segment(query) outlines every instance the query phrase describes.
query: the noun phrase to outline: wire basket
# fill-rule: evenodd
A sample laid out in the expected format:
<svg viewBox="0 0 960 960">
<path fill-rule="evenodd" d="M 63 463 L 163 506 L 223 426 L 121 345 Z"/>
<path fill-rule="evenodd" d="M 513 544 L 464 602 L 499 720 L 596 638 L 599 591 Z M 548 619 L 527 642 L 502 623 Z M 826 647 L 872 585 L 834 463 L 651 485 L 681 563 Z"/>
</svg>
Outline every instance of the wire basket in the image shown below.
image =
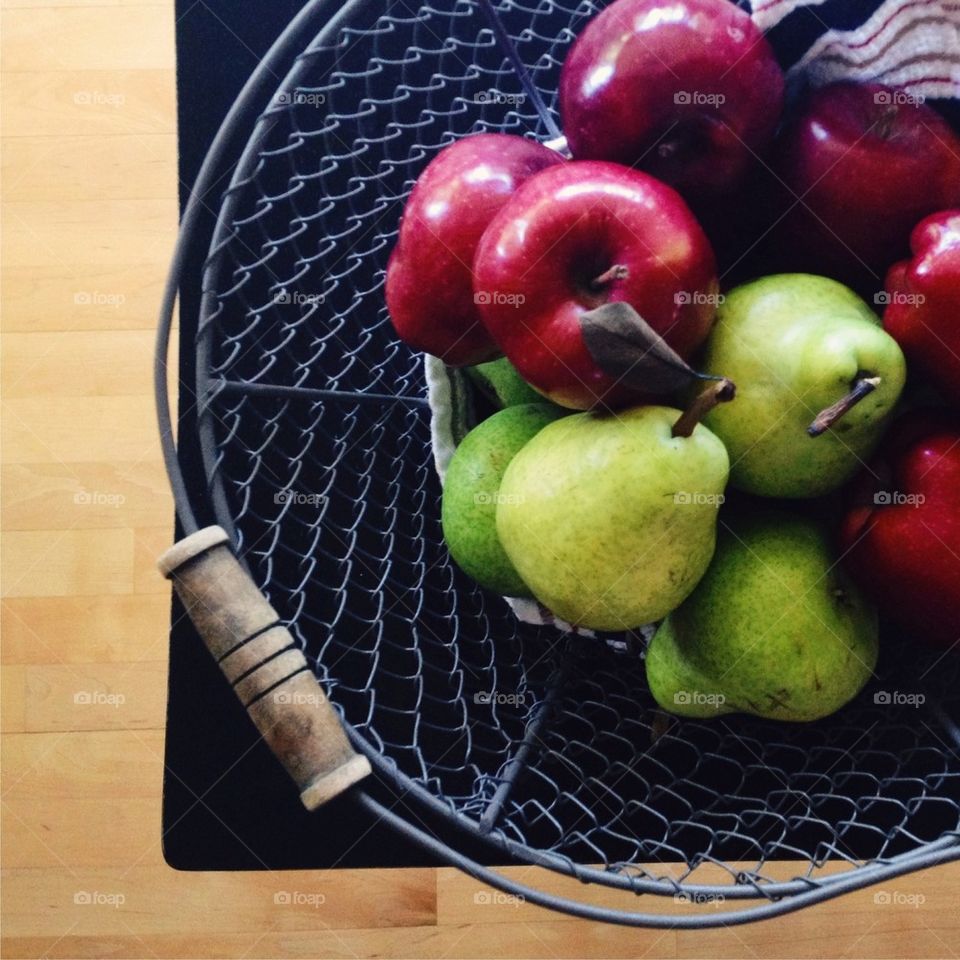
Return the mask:
<svg viewBox="0 0 960 960">
<path fill-rule="evenodd" d="M 597 6 L 587 2 L 501 0 L 498 23 L 533 81 L 528 87 L 480 4 L 464 0 L 434 6 L 315 0 L 305 6 L 251 77 L 214 142 L 188 204 L 162 316 L 157 361 L 161 427 L 181 524 L 190 533 L 198 515 L 213 516 L 292 635 L 343 719 L 351 744 L 371 762 L 378 782 L 491 844 L 492 854 L 622 891 L 615 907 L 559 898 L 480 866 L 376 798 L 376 787 L 352 792 L 357 801 L 441 857 L 508 892 L 582 916 L 635 925 L 692 927 L 742 922 L 783 912 L 960 855 L 960 776 L 956 662 L 918 654 L 908 636 L 886 644 L 875 682 L 840 714 L 811 725 L 785 725 L 735 715 L 705 722 L 666 718 L 646 690 L 640 645 L 630 636 L 611 644 L 520 623 L 502 599 L 483 592 L 454 567 L 442 541 L 422 359 L 396 340 L 385 310 L 382 279 L 404 201 L 420 171 L 446 143 L 475 131 L 505 131 L 548 139 L 563 54 Z M 168 334 L 178 288 L 200 298 L 195 354 L 196 422 L 205 480 L 188 488 L 177 460 L 164 385 Z M 210 234 L 203 214 L 222 170 L 233 171 Z M 186 251 L 196 243 L 210 251 L 202 277 L 182 275 Z M 634 910 L 637 893 L 683 901 L 681 911 L 644 900 L 648 913 Z"/>
</svg>

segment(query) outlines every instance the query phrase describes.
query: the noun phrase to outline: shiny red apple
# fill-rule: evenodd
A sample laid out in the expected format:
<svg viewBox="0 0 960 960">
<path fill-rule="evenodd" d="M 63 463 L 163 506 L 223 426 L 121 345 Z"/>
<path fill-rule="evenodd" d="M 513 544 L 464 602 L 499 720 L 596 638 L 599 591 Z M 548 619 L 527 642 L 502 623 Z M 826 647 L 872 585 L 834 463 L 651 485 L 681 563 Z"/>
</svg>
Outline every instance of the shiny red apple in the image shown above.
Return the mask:
<svg viewBox="0 0 960 960">
<path fill-rule="evenodd" d="M 841 549 L 844 564 L 890 619 L 901 626 L 909 638 L 960 651 L 960 424 L 935 414 L 913 413 L 895 424 L 880 452 L 853 487 L 853 504 L 841 527 Z"/>
<path fill-rule="evenodd" d="M 960 407 L 960 208 L 934 214 L 920 222 L 911 234 L 912 259 L 899 262 L 891 268 L 886 281 L 884 326 L 902 347 L 909 361 L 955 405 Z"/>
<path fill-rule="evenodd" d="M 608 302 L 625 301 L 683 357 L 687 357 L 705 340 L 715 314 L 718 289 L 714 256 L 706 236 L 680 196 L 669 186 L 640 171 L 602 161 L 572 161 L 545 169 L 528 180 L 497 214 L 482 237 L 474 263 L 474 291 L 487 329 L 524 378 L 553 401 L 570 408 L 586 409 L 599 405 L 613 407 L 638 401 L 643 395 L 598 367 L 585 344 L 580 325 L 582 314 Z"/>
<path fill-rule="evenodd" d="M 499 350 L 483 326 L 474 303 L 471 265 L 480 237 L 496 213 L 527 178 L 546 167 L 565 162 L 558 153 L 531 140 L 508 134 L 477 134 L 461 139 L 442 150 L 428 165 L 413 188 L 402 216 L 397 244 L 389 259 L 386 277 L 386 298 L 389 314 L 399 337 L 408 345 L 434 355 L 453 366 L 476 364 L 499 356 Z"/>
<path fill-rule="evenodd" d="M 741 181 L 775 134 L 783 102 L 783 74 L 766 39 L 748 15 L 728 0 L 617 0 L 587 24 L 564 61 L 560 78 L 559 101 L 563 129 L 574 158 L 611 160 L 644 170 L 675 186 L 685 196 L 723 193 Z"/>
<path fill-rule="evenodd" d="M 886 271 L 895 261 L 907 256 L 910 231 L 925 215 L 960 204 L 960 138 L 934 109 L 901 91 L 874 84 L 837 83 L 814 90 L 778 139 L 776 169 L 786 186 L 784 202 L 789 209 L 776 243 L 791 258 L 784 267 L 823 273 L 850 284 L 871 297 L 881 290 Z"/>
</svg>

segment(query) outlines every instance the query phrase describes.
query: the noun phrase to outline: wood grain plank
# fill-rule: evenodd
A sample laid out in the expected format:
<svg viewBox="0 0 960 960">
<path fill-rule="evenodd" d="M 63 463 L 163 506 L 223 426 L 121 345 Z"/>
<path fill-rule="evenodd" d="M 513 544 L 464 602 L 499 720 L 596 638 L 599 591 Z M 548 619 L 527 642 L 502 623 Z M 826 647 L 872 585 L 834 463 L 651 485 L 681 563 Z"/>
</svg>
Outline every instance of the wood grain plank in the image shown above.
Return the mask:
<svg viewBox="0 0 960 960">
<path fill-rule="evenodd" d="M 127 529 L 106 530 L 48 530 L 10 531 L 5 534 L 2 556 L 2 593 L 4 597 L 94 595 L 131 593 L 133 585 L 134 531 Z"/>
<path fill-rule="evenodd" d="M 0 700 L 0 724 L 4 733 L 15 732 L 22 732 L 25 727 L 26 708 L 25 695 L 26 689 L 25 672 L 26 668 L 21 665 L 8 665 L 0 673 L 0 689 L 2 693 Z"/>
<path fill-rule="evenodd" d="M 1 498 L 6 530 L 33 530 L 56 525 L 60 529 L 112 529 L 132 527 L 169 526 L 173 513 L 173 502 L 162 461 L 144 460 L 136 463 L 72 463 L 8 464 L 0 468 Z"/>
<path fill-rule="evenodd" d="M 74 7 L 108 7 L 142 5 L 151 6 L 156 5 L 156 0 L 0 0 L 0 9 L 41 9 L 53 7 L 61 8 Z"/>
<path fill-rule="evenodd" d="M 4 664 L 110 663 L 131 661 L 139 657 L 163 657 L 167 651 L 170 598 L 168 594 L 144 595 L 108 595 L 6 598 L 0 606 L 0 630 L 3 636 L 0 652 Z"/>
<path fill-rule="evenodd" d="M 39 665 L 10 667 L 11 684 L 22 684 L 22 690 L 12 690 L 14 702 L 22 702 L 17 717 L 4 722 L 4 733 L 22 732 L 85 731 L 139 729 L 162 729 L 165 723 L 167 664 L 165 660 L 153 661 L 142 660 L 130 663 Z"/>
<path fill-rule="evenodd" d="M 176 197 L 177 181 L 173 168 L 176 161 L 176 138 L 172 133 L 102 136 L 45 136 L 5 138 L 2 147 L 2 169 L 5 199 L 9 201 L 36 201 L 100 199 L 108 196 L 114 199 L 168 199 Z"/>
<path fill-rule="evenodd" d="M 5 799 L 0 814 L 4 836 L 4 864 L 7 869 L 81 867 L 126 867 L 143 853 L 142 866 L 162 866 L 162 853 L 158 842 L 161 829 L 159 804 L 156 797 L 114 799 L 104 798 L 88 799 L 47 798 Z"/>
<path fill-rule="evenodd" d="M 1 366 L 5 398 L 29 397 L 38 393 L 48 396 L 118 396 L 150 393 L 155 340 L 152 330 L 105 331 L 8 333 L 4 339 L 5 346 Z"/>
<path fill-rule="evenodd" d="M 4 871 L 5 935 L 12 937 L 35 937 L 52 929 L 78 936 L 108 936 L 120 929 L 135 936 L 204 934 L 215 931 L 245 934 L 253 939 L 265 931 L 332 931 L 355 928 L 421 926 L 435 922 L 435 876 L 431 869 L 206 873 L 179 874 L 163 865 L 126 868 L 67 868 Z M 183 894 L 188 882 L 191 894 Z"/>
<path fill-rule="evenodd" d="M 66 398 L 41 396 L 9 399 L 4 402 L 4 437 L 2 461 L 7 463 L 72 462 L 96 462 L 157 460 L 160 448 L 152 396 L 138 396 Z"/>
<path fill-rule="evenodd" d="M 158 571 L 156 561 L 173 543 L 173 526 L 168 523 L 158 527 L 140 528 L 135 530 L 133 577 L 133 591 L 138 595 L 169 595 L 170 589 L 169 583 Z"/>
<path fill-rule="evenodd" d="M 267 926 L 255 936 L 223 934 L 185 936 L 167 935 L 150 937 L 146 943 L 161 957 L 279 957 L 340 959 L 344 957 L 419 958 L 426 960 L 487 960 L 491 957 L 522 957 L 534 960 L 555 960 L 590 957 L 617 958 L 674 958 L 674 934 L 670 931 L 649 932 L 597 924 L 555 926 L 548 922 L 488 926 L 480 921 L 462 928 L 424 926 L 384 929 L 286 931 Z M 82 937 L 69 934 L 56 944 L 54 937 L 7 939 L 3 953 L 9 957 L 93 958 L 137 956 L 145 943 L 120 931 L 111 936 Z"/>
<path fill-rule="evenodd" d="M 114 331 L 137 330 L 155 331 L 167 263 L 121 265 L 107 264 L 94 265 L 71 261 L 56 265 L 42 264 L 2 270 L 2 329 L 6 332 L 71 331 L 94 330 Z"/>
<path fill-rule="evenodd" d="M 5 73 L 0 96 L 4 119 L 5 137 L 23 136 L 108 135 L 139 133 L 173 133 L 176 121 L 174 79 L 172 69 L 133 70 L 46 71 L 42 73 Z"/>
<path fill-rule="evenodd" d="M 173 68 L 174 62 L 174 14 L 167 3 L 153 6 L 81 7 L 26 9 L 5 9 L 2 16 L 2 28 L 4 36 L 4 70 L 8 73 L 17 72 L 46 73 L 52 71 L 97 69 L 128 70 Z"/>
<path fill-rule="evenodd" d="M 96 266 L 147 263 L 160 267 L 168 260 L 175 241 L 177 208 L 174 198 L 154 199 L 104 199 L 98 200 L 53 201 L 44 200 L 4 202 L 0 207 L 4 219 L 3 256 L 8 269 L 47 263 L 51 261 L 81 262 Z M 91 233 L 97 238 L 91 243 Z"/>
<path fill-rule="evenodd" d="M 54 797 L 77 800 L 124 800 L 130 798 L 151 799 L 157 804 L 163 765 L 163 732 L 159 730 L 119 730 L 113 731 L 3 734 L 4 761 L 2 776 L 4 800 L 43 801 Z"/>
</svg>

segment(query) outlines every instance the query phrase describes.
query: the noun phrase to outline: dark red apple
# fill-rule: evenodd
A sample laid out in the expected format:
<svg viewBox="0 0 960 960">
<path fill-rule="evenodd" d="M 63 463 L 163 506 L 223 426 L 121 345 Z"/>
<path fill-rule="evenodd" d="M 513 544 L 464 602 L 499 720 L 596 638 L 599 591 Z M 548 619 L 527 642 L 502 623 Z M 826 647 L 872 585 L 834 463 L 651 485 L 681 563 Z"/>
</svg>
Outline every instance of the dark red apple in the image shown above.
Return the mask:
<svg viewBox="0 0 960 960">
<path fill-rule="evenodd" d="M 560 405 L 583 410 L 601 404 L 612 407 L 638 401 L 643 396 L 598 367 L 585 344 L 580 325 L 582 314 L 608 302 L 625 301 L 685 359 L 705 340 L 716 310 L 718 288 L 714 256 L 708 240 L 682 198 L 672 188 L 646 174 L 619 165 L 597 161 L 573 161 L 546 169 L 530 178 L 496 216 L 481 239 L 474 263 L 474 290 L 486 327 L 526 381 Z"/>
<path fill-rule="evenodd" d="M 497 212 L 528 177 L 545 167 L 565 162 L 558 153 L 531 140 L 509 134 L 477 134 L 457 141 L 442 150 L 423 171 L 408 199 L 401 222 L 397 244 L 390 257 L 386 277 L 386 298 L 389 314 L 399 337 L 408 345 L 434 355 L 453 366 L 477 364 L 499 356 L 499 350 L 483 326 L 474 302 L 471 266 L 480 237 Z"/>
<path fill-rule="evenodd" d="M 910 231 L 927 214 L 960 204 L 960 139 L 933 109 L 905 93 L 875 84 L 837 83 L 813 91 L 778 139 L 776 168 L 786 187 L 785 203 L 791 207 L 776 241 L 790 259 L 784 267 L 824 273 L 873 296 L 882 289 L 884 274 L 895 261 L 907 256 Z"/>
<path fill-rule="evenodd" d="M 923 375 L 930 379 L 954 405 L 960 407 L 960 209 L 941 212 L 928 217 L 916 226 L 911 235 L 912 259 L 899 262 L 891 268 L 886 281 L 884 326 L 902 347 L 907 357 Z"/>
<path fill-rule="evenodd" d="M 616 0 L 586 26 L 564 61 L 560 78 L 559 101 L 563 127 L 573 158 L 611 160 L 648 171 L 690 197 L 726 192 L 740 182 L 776 131 L 783 102 L 784 76 L 767 41 L 748 15 L 728 0 Z"/>
<path fill-rule="evenodd" d="M 880 452 L 853 487 L 853 504 L 841 527 L 841 547 L 844 563 L 857 581 L 872 595 L 885 615 L 908 632 L 908 639 L 927 640 L 942 647 L 960 650 L 960 424 L 935 414 L 919 413 L 908 415 L 895 424 Z"/>
</svg>

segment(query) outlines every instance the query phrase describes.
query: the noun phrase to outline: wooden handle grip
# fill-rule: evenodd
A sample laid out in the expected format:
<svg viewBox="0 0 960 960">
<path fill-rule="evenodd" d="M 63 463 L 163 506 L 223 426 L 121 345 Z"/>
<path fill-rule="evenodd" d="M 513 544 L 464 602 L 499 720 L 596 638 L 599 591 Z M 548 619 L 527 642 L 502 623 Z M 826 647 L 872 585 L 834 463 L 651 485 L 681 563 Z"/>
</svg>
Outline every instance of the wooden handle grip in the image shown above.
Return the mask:
<svg viewBox="0 0 960 960">
<path fill-rule="evenodd" d="M 172 582 L 191 619 L 260 732 L 300 788 L 303 804 L 311 811 L 345 790 L 372 772 L 368 760 L 352 749 L 337 715 L 289 631 L 279 621 L 278 615 L 234 556 L 226 532 L 220 527 L 207 527 L 181 541 L 159 558 L 158 567 Z"/>
</svg>

